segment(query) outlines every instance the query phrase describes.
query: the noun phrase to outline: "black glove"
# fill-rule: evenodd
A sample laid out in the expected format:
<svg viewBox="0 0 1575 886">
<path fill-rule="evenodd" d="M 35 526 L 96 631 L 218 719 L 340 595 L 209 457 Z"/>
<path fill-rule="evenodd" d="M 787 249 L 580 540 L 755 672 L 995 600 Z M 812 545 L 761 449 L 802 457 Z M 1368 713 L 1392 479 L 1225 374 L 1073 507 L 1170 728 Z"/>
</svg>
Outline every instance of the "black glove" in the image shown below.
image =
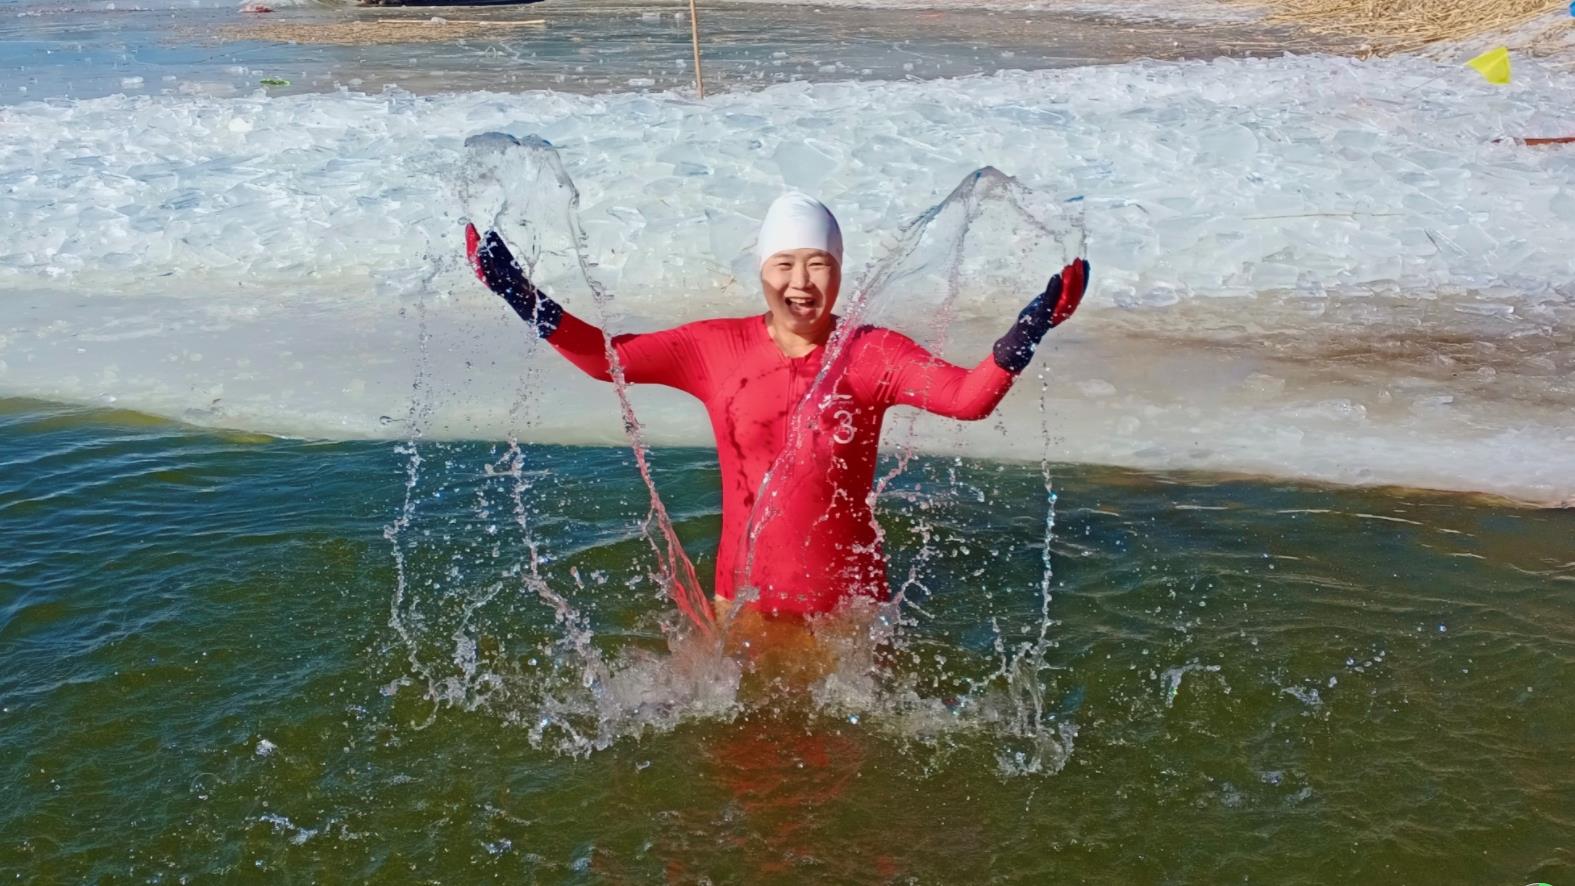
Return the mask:
<svg viewBox="0 0 1575 886">
<path fill-rule="evenodd" d="M 466 224 L 466 244 L 467 256 L 479 279 L 492 291 L 502 297 L 519 316 L 532 326 L 541 338 L 548 340 L 556 330 L 563 315 L 562 307 L 537 289 L 528 279 L 498 234 L 489 230 L 483 239 L 472 225 Z"/>
<path fill-rule="evenodd" d="M 996 341 L 993 350 L 994 360 L 1003 369 L 1016 375 L 1028 366 L 1039 343 L 1048 331 L 1063 322 L 1075 312 L 1086 290 L 1090 267 L 1086 260 L 1076 259 L 1051 278 L 1045 290 L 1037 296 L 1024 308 L 1010 330 Z"/>
</svg>

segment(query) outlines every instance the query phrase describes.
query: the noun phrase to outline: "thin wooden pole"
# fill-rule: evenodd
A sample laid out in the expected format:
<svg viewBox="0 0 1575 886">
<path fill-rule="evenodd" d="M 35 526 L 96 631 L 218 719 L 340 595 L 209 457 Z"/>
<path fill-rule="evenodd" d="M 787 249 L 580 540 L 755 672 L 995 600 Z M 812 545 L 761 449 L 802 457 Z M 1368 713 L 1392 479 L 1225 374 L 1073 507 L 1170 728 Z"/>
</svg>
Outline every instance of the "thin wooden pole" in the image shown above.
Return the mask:
<svg viewBox="0 0 1575 886">
<path fill-rule="evenodd" d="M 698 97 L 703 99 L 705 94 L 701 69 L 701 59 L 696 0 L 689 0 L 691 26 L 695 72 L 695 77 Z"/>
</svg>

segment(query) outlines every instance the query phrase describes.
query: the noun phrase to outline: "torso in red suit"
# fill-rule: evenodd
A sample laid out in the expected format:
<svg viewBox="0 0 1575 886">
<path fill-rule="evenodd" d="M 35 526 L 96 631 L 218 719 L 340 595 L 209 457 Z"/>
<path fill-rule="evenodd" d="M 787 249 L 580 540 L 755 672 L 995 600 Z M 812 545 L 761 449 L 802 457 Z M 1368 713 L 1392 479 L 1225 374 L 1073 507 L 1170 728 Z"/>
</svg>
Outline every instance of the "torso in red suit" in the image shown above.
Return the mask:
<svg viewBox="0 0 1575 886">
<path fill-rule="evenodd" d="M 767 613 L 810 614 L 829 611 L 848 595 L 887 596 L 885 566 L 870 502 L 880 429 L 887 408 L 904 404 L 965 421 L 983 418 L 1001 401 L 1015 377 L 988 357 L 970 371 L 943 361 L 898 332 L 872 327 L 856 328 L 817 390 L 816 403 L 801 403 L 822 369 L 825 346 L 795 359 L 783 354 L 760 316 L 700 321 L 660 332 L 616 336 L 612 341 L 627 382 L 668 385 L 697 397 L 707 408 L 717 444 L 724 507 L 714 592 L 727 600 L 746 587 L 753 606 Z M 566 313 L 548 342 L 569 360 L 595 378 L 611 378 L 601 331 Z M 757 502 L 767 470 L 773 471 L 764 503 Z"/>
</svg>

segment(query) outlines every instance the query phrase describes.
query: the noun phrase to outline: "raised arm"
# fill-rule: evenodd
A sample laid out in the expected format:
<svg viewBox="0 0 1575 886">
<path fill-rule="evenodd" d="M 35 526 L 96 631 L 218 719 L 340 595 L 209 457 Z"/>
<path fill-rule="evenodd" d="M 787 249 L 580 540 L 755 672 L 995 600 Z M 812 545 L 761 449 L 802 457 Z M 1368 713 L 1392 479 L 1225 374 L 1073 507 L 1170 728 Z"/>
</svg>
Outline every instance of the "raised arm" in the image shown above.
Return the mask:
<svg viewBox="0 0 1575 886">
<path fill-rule="evenodd" d="M 597 380 L 612 381 L 612 373 L 602 330 L 572 315 L 532 284 L 496 232 L 490 231 L 483 237 L 469 224 L 466 229 L 467 254 L 480 280 L 499 296 L 542 338 L 574 365 Z M 666 385 L 700 395 L 706 364 L 685 327 L 650 333 L 618 335 L 611 340 L 626 381 Z"/>
<path fill-rule="evenodd" d="M 1004 397 L 1017 375 L 1028 366 L 1038 345 L 1048 330 L 1065 321 L 1077 308 L 1086 289 L 1089 267 L 1087 262 L 1078 258 L 1051 279 L 1045 290 L 1028 303 L 1009 331 L 994 344 L 991 356 L 969 370 L 938 358 L 910 339 L 886 330 L 879 330 L 864 344 L 875 352 L 860 361 L 884 367 L 875 396 L 890 405 L 908 405 L 960 420 L 979 420 L 989 415 Z"/>
<path fill-rule="evenodd" d="M 881 376 L 876 386 L 875 399 L 888 405 L 907 405 L 958 420 L 979 420 L 989 415 L 1008 391 L 1016 376 L 1000 367 L 993 358 L 987 358 L 972 369 L 966 369 L 941 359 L 906 337 L 888 330 L 873 330 L 864 345 L 870 351 L 858 357 L 861 364 L 879 368 Z"/>
</svg>

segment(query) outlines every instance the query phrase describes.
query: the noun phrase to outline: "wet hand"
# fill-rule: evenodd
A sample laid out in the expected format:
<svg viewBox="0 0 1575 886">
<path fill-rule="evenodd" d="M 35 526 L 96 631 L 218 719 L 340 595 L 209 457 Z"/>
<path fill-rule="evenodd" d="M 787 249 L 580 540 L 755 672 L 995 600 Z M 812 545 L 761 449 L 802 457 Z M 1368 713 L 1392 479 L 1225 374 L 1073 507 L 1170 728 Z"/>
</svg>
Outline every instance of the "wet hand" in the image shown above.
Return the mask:
<svg viewBox="0 0 1575 886">
<path fill-rule="evenodd" d="M 1086 290 L 1090 267 L 1086 260 L 1080 258 L 1074 260 L 1051 278 L 1045 290 L 1034 298 L 1022 311 L 1011 329 L 995 343 L 994 357 L 1000 367 L 1010 372 L 1019 373 L 1028 365 L 1038 344 L 1049 330 L 1069 319 L 1079 306 Z"/>
<path fill-rule="evenodd" d="M 489 289 L 503 298 L 523 320 L 531 324 L 542 338 L 549 338 L 556 329 L 561 319 L 562 310 L 551 298 L 542 293 L 530 282 L 506 245 L 496 232 L 489 230 L 483 237 L 472 224 L 467 224 L 465 229 L 467 258 L 477 276 Z"/>
</svg>

